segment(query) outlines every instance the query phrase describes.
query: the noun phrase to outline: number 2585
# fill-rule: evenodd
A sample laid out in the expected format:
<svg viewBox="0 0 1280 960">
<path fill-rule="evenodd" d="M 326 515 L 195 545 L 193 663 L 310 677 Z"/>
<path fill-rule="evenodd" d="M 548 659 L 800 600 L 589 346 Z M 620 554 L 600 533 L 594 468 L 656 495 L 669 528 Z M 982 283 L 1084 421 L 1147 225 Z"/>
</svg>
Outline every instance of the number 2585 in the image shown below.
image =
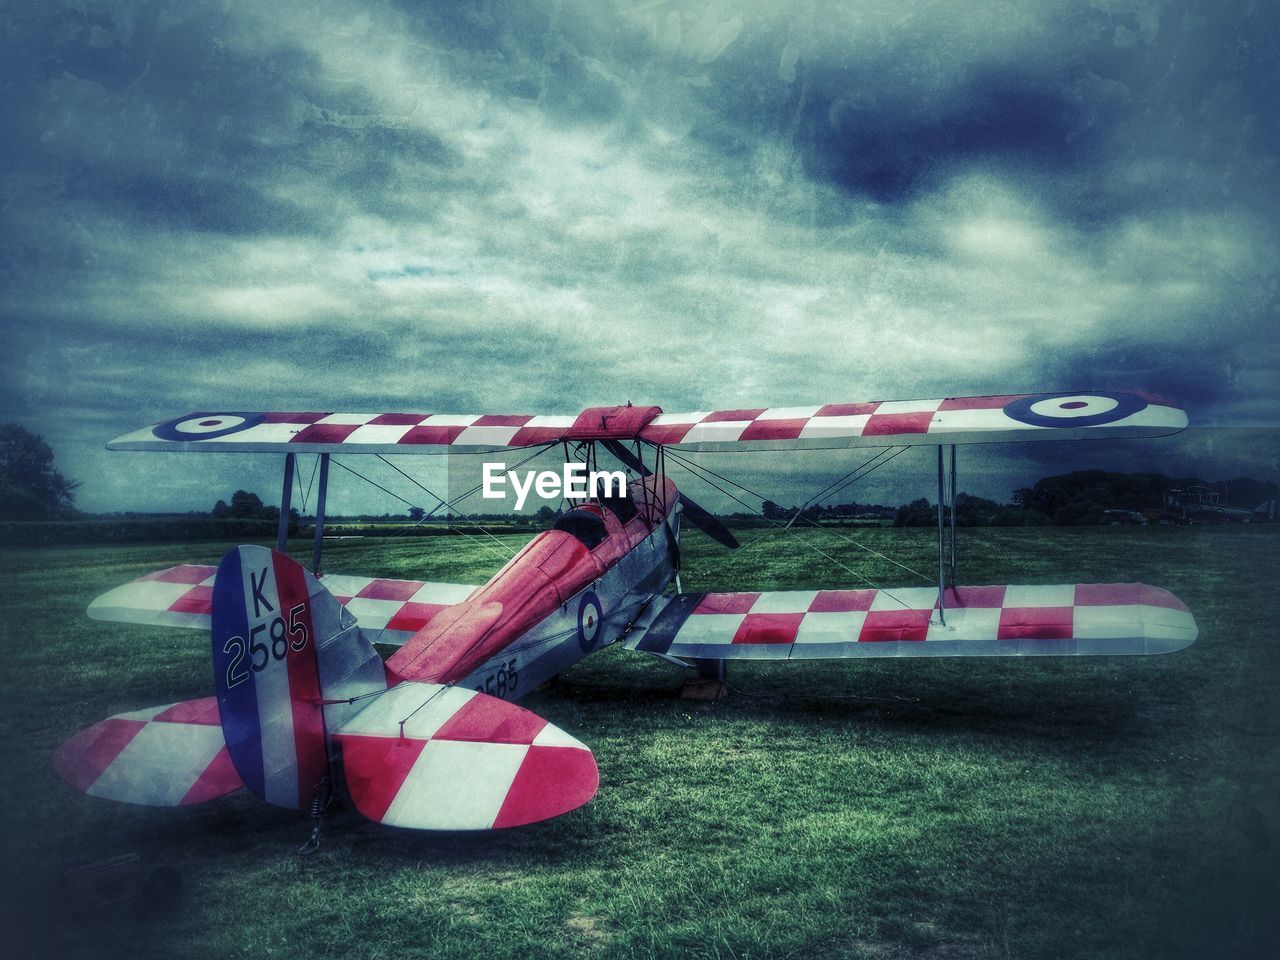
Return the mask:
<svg viewBox="0 0 1280 960">
<path fill-rule="evenodd" d="M 307 611 L 306 603 L 301 603 L 290 609 L 287 626 L 284 617 L 277 616 L 270 621 L 258 624 L 249 630 L 249 640 L 237 635 L 229 636 L 223 647 L 223 653 L 230 657 L 226 670 L 226 687 L 231 688 L 245 681 L 250 675 L 243 662 L 247 652 L 250 666 L 253 672 L 262 672 L 272 660 L 280 661 L 285 659 L 289 650 L 300 651 L 305 649 L 310 639 L 309 627 L 303 618 Z M 267 634 L 267 639 L 260 638 L 263 633 Z"/>
</svg>

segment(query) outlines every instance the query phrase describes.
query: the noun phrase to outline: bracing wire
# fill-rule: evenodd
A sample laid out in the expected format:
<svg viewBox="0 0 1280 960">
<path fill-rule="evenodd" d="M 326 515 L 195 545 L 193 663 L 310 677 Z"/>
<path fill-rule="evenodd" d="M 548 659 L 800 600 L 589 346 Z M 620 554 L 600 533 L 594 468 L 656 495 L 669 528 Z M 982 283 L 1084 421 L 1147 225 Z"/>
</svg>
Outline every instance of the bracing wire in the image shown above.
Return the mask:
<svg viewBox="0 0 1280 960">
<path fill-rule="evenodd" d="M 515 551 L 509 549 L 505 543 L 487 531 L 484 527 L 461 512 L 457 505 L 470 497 L 483 487 L 483 483 L 475 485 L 452 501 L 447 500 L 432 491 L 418 480 L 379 454 L 377 457 L 424 492 L 438 501 L 437 506 L 433 508 L 428 515 L 433 514 L 442 506 L 452 511 L 465 522 L 474 525 L 484 534 L 502 546 L 508 557 L 515 555 Z M 548 444 L 539 447 L 511 467 L 513 471 L 544 453 L 552 445 Z M 423 523 L 428 516 L 417 522 Z"/>
<path fill-rule="evenodd" d="M 832 532 L 840 539 L 906 571 L 927 582 L 932 583 L 933 579 L 907 565 L 837 531 L 822 526 L 809 518 L 802 518 L 814 527 Z M 671 458 L 697 476 L 699 470 L 709 473 L 713 476 L 742 490 L 746 493 L 761 500 L 765 499 L 762 495 L 741 484 L 690 461 L 672 452 Z M 835 492 L 844 489 L 857 480 L 863 478 L 888 463 L 910 447 L 903 446 L 896 449 L 894 453 L 858 476 L 852 478 L 839 486 Z M 795 514 L 785 526 L 772 521 L 773 525 L 789 530 L 799 514 Z M 725 493 L 737 502 L 751 509 L 749 505 L 716 486 L 718 490 Z M 869 463 L 879 458 L 875 457 Z"/>
<path fill-rule="evenodd" d="M 752 506 L 709 479 L 707 473 L 757 499 L 765 499 L 761 495 L 739 483 L 692 462 L 676 453 L 663 449 L 664 455 L 736 502 L 755 513 Z M 799 542 L 908 610 L 915 608 L 866 576 L 820 548 L 809 540 L 796 534 Z M 933 580 L 908 566 L 866 545 L 847 537 L 841 537 L 853 545 L 877 557 L 895 565 L 929 582 Z M 791 527 L 763 517 L 772 526 L 786 533 L 795 533 Z M 765 538 L 763 534 L 744 546 L 751 547 Z M 937 622 L 931 617 L 921 614 L 921 618 L 930 623 Z M 877 467 L 889 462 L 891 457 L 882 461 Z M 903 447 L 898 454 L 907 448 Z"/>
<path fill-rule="evenodd" d="M 890 447 L 883 447 L 876 454 L 852 470 L 833 481 L 820 491 L 812 496 L 796 509 L 795 516 L 801 515 L 806 508 L 828 496 L 833 496 L 861 477 L 855 476 L 864 468 L 885 456 L 894 449 Z"/>
<path fill-rule="evenodd" d="M 311 474 L 306 486 L 305 491 L 302 484 L 301 471 L 295 471 L 295 478 L 302 503 L 302 510 L 305 514 L 308 506 L 308 501 L 313 485 L 319 465 L 321 455 L 317 455 L 313 464 Z"/>
<path fill-rule="evenodd" d="M 409 507 L 423 509 L 419 504 L 415 504 L 393 492 L 384 486 L 363 475 L 335 458 L 332 458 L 332 462 L 358 478 L 367 482 L 381 490 L 388 495 Z M 510 550 L 503 542 L 481 527 L 480 529 L 503 550 L 499 555 L 504 561 L 514 555 L 514 551 Z M 490 547 L 481 540 L 459 530 L 463 534 L 479 541 L 492 551 Z"/>
<path fill-rule="evenodd" d="M 420 505 L 414 503 L 400 496 L 382 485 L 351 468 L 334 457 L 331 462 L 345 470 L 360 479 L 371 484 L 396 500 L 410 507 L 420 507 Z"/>
</svg>

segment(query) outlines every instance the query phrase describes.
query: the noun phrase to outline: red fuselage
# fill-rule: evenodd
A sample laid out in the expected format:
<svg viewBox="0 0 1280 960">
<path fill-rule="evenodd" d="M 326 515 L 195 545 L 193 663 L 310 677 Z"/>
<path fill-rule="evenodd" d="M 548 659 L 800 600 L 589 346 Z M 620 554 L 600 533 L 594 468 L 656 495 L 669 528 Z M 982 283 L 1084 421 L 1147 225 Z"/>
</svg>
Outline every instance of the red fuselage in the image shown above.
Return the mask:
<svg viewBox="0 0 1280 960">
<path fill-rule="evenodd" d="M 673 482 L 654 474 L 630 485 L 628 502 L 587 501 L 557 521 L 557 528 L 539 534 L 486 583 L 465 600 L 441 612 L 411 638 L 385 665 L 392 679 L 440 683 L 457 682 L 516 641 L 557 610 L 581 590 L 604 575 L 665 522 L 680 499 Z"/>
</svg>

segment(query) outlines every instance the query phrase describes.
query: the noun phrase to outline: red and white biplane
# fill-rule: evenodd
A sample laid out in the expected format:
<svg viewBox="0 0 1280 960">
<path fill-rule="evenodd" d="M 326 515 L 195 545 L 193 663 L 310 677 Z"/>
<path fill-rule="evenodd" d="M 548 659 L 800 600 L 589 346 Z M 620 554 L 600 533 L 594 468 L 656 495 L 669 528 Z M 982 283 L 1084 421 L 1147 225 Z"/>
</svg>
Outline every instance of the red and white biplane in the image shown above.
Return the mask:
<svg viewBox="0 0 1280 960">
<path fill-rule="evenodd" d="M 529 823 L 572 811 L 595 794 L 599 776 L 591 751 L 574 737 L 511 702 L 613 641 L 722 677 L 725 660 L 859 657 L 1156 654 L 1185 648 L 1198 632 L 1187 606 L 1166 590 L 1137 583 L 957 586 L 953 510 L 948 565 L 943 505 L 954 501 L 956 444 L 1168 435 L 1187 426 L 1185 412 L 1133 392 L 1002 396 L 668 414 L 653 406 L 592 407 L 575 416 L 294 413 L 195 413 L 129 434 L 109 444 L 110 449 L 285 453 L 285 471 L 278 547 L 240 546 L 214 567 L 183 565 L 153 573 L 98 597 L 88 608 L 93 618 L 210 630 L 216 696 L 113 716 L 71 738 L 55 754 L 54 765 L 65 781 L 92 795 L 141 804 L 180 805 L 217 798 L 243 786 L 273 805 L 316 811 L 340 783 L 363 815 L 388 825 L 435 830 L 494 829 Z M 664 471 L 668 452 L 879 447 L 870 465 L 892 448 L 923 445 L 938 448 L 938 578 L 930 587 L 687 594 L 679 592 L 680 527 L 686 520 L 728 546 L 737 545 L 730 530 L 678 491 Z M 563 445 L 566 456 L 594 466 L 598 451 L 613 455 L 630 475 L 626 495 L 578 501 L 481 586 L 378 579 L 320 573 L 320 550 L 330 456 L 476 452 Z M 285 533 L 298 454 L 318 454 L 319 487 L 311 570 L 285 555 Z M 399 646 L 384 662 L 374 644 Z M 950 447 L 949 484 L 943 450 Z"/>
</svg>

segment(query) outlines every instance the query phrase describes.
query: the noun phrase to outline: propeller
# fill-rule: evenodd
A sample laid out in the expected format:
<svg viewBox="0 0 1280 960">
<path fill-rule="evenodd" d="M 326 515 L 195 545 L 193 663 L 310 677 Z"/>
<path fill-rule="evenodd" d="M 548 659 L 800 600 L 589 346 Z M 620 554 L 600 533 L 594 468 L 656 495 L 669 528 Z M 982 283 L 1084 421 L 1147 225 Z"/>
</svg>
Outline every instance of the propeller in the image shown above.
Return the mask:
<svg viewBox="0 0 1280 960">
<path fill-rule="evenodd" d="M 740 544 L 729 529 L 717 518 L 681 492 L 678 498 L 683 508 L 684 517 L 697 528 L 721 544 L 729 548 L 737 548 Z M 625 465 L 647 477 L 653 473 L 639 458 L 619 441 L 612 439 L 598 440 L 611 454 Z"/>
</svg>

